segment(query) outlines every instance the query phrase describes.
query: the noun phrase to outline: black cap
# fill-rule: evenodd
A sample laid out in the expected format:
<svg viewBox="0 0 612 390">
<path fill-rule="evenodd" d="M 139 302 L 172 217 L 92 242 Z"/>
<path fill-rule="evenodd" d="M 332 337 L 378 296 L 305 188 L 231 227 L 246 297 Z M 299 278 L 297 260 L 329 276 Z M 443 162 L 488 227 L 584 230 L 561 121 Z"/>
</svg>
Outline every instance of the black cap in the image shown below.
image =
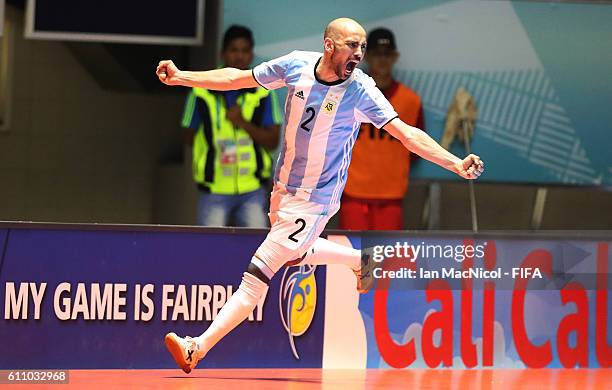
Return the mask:
<svg viewBox="0 0 612 390">
<path fill-rule="evenodd" d="M 367 46 L 368 50 L 379 48 L 384 48 L 392 50 L 396 50 L 395 39 L 393 33 L 389 30 L 385 28 L 378 28 L 373 30 L 368 34 L 367 41 Z"/>
</svg>

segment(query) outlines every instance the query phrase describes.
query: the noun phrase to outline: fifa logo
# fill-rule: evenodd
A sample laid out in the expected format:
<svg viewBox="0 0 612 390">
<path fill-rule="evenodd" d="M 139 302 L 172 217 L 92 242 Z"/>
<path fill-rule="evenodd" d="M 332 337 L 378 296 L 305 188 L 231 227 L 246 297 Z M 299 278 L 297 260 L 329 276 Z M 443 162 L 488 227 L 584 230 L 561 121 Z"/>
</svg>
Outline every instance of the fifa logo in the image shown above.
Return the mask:
<svg viewBox="0 0 612 390">
<path fill-rule="evenodd" d="M 299 360 L 299 356 L 295 345 L 294 338 L 303 335 L 308 329 L 314 317 L 317 299 L 317 291 L 315 275 L 316 266 L 310 265 L 302 265 L 297 267 L 290 267 L 286 268 L 281 280 L 279 299 L 279 307 L 281 320 L 283 325 L 289 336 L 289 341 L 294 357 Z"/>
</svg>

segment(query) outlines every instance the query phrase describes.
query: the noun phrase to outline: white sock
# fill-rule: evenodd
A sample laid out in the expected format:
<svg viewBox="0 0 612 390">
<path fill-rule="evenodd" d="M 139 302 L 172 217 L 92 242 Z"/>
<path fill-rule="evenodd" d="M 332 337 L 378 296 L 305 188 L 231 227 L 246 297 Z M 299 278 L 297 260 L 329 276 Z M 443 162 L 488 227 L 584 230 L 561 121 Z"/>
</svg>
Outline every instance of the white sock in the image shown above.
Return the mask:
<svg viewBox="0 0 612 390">
<path fill-rule="evenodd" d="M 318 238 L 306 254 L 305 258 L 299 264 L 321 265 L 322 264 L 343 264 L 348 266 L 355 271 L 361 268 L 361 252 L 359 250 L 341 245 L 322 238 Z"/>
<path fill-rule="evenodd" d="M 262 296 L 268 288 L 267 284 L 249 273 L 245 272 L 243 275 L 242 281 L 238 289 L 223 306 L 207 330 L 201 335 L 195 339 L 198 346 L 198 356 L 201 360 L 214 345 L 215 345 L 226 335 L 248 317 L 254 309 Z"/>
</svg>

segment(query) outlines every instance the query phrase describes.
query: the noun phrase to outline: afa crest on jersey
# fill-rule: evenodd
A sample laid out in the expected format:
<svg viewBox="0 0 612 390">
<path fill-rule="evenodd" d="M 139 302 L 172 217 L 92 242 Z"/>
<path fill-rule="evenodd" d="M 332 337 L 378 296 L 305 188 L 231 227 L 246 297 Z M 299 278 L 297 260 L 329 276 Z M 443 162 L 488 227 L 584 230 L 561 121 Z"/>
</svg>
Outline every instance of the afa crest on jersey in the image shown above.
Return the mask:
<svg viewBox="0 0 612 390">
<path fill-rule="evenodd" d="M 330 115 L 332 115 L 335 111 L 338 105 L 339 100 L 339 96 L 332 95 L 328 95 L 330 96 L 327 96 L 323 103 L 322 107 L 323 109 L 323 113 Z"/>
</svg>

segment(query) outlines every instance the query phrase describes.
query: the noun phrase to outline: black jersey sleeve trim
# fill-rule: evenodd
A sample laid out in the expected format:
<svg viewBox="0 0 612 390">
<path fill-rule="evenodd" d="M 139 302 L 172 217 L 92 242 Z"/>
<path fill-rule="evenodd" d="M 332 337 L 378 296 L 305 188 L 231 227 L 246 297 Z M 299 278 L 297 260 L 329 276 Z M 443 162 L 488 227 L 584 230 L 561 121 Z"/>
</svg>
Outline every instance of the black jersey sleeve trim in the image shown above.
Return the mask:
<svg viewBox="0 0 612 390">
<path fill-rule="evenodd" d="M 263 88 L 267 90 L 269 90 L 269 89 L 259 82 L 256 77 L 254 72 L 254 68 L 251 69 L 251 70 L 253 78 L 257 83 L 258 84 Z"/>
<path fill-rule="evenodd" d="M 386 122 L 381 126 L 380 125 L 379 129 L 383 129 L 384 131 L 384 126 L 385 126 L 395 119 L 400 117 L 398 116 L 400 115 L 397 115 L 395 116 Z"/>
</svg>

